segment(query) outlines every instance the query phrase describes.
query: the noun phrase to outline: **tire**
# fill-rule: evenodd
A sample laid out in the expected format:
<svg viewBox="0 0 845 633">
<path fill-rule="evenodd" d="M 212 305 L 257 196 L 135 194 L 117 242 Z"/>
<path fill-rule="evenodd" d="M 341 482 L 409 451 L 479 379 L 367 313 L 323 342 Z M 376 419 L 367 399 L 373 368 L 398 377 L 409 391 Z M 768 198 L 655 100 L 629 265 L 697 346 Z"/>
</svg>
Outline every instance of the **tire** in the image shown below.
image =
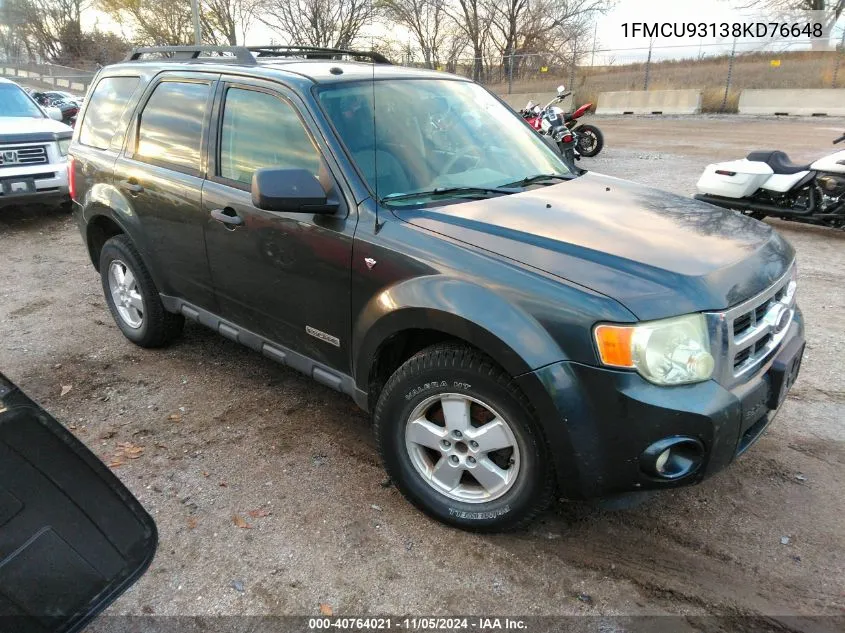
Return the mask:
<svg viewBox="0 0 845 633">
<path fill-rule="evenodd" d="M 390 477 L 405 497 L 418 508 L 435 519 L 462 529 L 481 532 L 506 531 L 521 528 L 548 506 L 555 488 L 549 451 L 530 405 L 511 377 L 485 355 L 469 347 L 456 344 L 441 344 L 424 349 L 402 365 L 389 379 L 379 398 L 374 415 L 374 428 L 381 459 Z M 484 445 L 493 447 L 508 444 L 507 448 L 485 451 Z M 415 442 L 418 431 L 428 446 Z M 456 427 L 466 430 L 460 437 L 453 434 Z M 468 425 L 453 424 L 457 420 L 469 421 Z M 485 432 L 479 431 L 483 424 L 491 424 Z M 409 423 L 425 418 L 421 425 Z M 450 412 L 447 417 L 443 402 Z M 443 448 L 444 439 L 450 448 Z"/>
<path fill-rule="evenodd" d="M 575 129 L 578 136 L 577 143 L 579 151 L 583 157 L 593 157 L 599 154 L 603 148 L 604 142 L 603 135 L 598 127 L 588 124 L 582 124 Z"/>
<path fill-rule="evenodd" d="M 167 312 L 164 308 L 154 283 L 137 250 L 127 236 L 121 234 L 113 237 L 106 241 L 101 251 L 99 263 L 102 285 L 107 304 L 116 323 L 126 338 L 141 347 L 152 348 L 165 346 L 181 333 L 184 323 L 184 316 Z M 117 271 L 122 270 L 126 281 L 127 273 L 131 273 L 133 283 L 127 281 L 125 290 L 120 290 L 116 283 Z M 118 305 L 116 301 L 126 300 L 127 304 Z"/>
</svg>

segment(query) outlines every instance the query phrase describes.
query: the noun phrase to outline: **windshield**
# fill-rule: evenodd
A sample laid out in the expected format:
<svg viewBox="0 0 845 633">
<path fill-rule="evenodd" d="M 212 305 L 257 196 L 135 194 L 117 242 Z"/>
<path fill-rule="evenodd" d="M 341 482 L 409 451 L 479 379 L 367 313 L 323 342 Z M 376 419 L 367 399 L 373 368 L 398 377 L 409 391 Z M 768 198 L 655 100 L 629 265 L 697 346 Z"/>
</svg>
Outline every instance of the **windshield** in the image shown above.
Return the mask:
<svg viewBox="0 0 845 633">
<path fill-rule="evenodd" d="M 404 195 L 426 192 L 437 193 L 436 199 L 442 200 L 444 193 L 454 192 L 455 197 L 466 194 L 468 189 L 482 189 L 501 195 L 519 190 L 493 191 L 539 175 L 566 176 L 570 174 L 559 155 L 521 121 L 518 116 L 477 84 L 463 81 L 417 79 L 332 84 L 319 89 L 319 100 L 345 146 L 378 199 L 395 204 L 419 204 L 426 196 Z"/>
<path fill-rule="evenodd" d="M 0 117 L 31 117 L 42 118 L 45 116 L 38 107 L 24 92 L 20 87 L 15 84 L 9 83 L 0 83 Z"/>
</svg>

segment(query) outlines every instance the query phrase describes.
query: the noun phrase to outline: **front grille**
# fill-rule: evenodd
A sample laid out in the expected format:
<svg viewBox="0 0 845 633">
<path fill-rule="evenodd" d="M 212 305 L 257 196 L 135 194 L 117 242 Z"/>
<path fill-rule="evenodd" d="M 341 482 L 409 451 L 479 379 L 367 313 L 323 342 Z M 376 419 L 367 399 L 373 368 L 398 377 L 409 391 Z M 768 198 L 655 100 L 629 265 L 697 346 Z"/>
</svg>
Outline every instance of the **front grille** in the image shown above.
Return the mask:
<svg viewBox="0 0 845 633">
<path fill-rule="evenodd" d="M 731 376 L 726 376 L 732 383 L 753 371 L 777 349 L 786 334 L 794 316 L 796 283 L 794 279 L 794 268 L 791 267 L 787 273 L 760 295 L 729 309 L 722 315 L 727 329 L 727 350 L 728 360 L 727 367 L 731 368 Z"/>
<path fill-rule="evenodd" d="M 0 168 L 5 167 L 24 166 L 28 165 L 47 164 L 48 160 L 47 149 L 45 145 L 31 146 L 0 146 Z"/>
</svg>

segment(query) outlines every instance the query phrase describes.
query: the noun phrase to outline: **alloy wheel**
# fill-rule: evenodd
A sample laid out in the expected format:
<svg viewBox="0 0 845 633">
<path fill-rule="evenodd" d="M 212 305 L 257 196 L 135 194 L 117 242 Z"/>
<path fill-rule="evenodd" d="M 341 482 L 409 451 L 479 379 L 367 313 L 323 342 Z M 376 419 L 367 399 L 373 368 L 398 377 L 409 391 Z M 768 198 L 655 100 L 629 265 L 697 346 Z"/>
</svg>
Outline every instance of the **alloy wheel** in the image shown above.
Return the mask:
<svg viewBox="0 0 845 633">
<path fill-rule="evenodd" d="M 516 438 L 508 422 L 491 407 L 480 400 L 463 394 L 443 393 L 428 398 L 415 407 L 408 419 L 405 432 L 406 448 L 416 471 L 433 489 L 450 498 L 467 503 L 486 503 L 499 498 L 512 488 L 520 473 L 520 453 Z"/>
<path fill-rule="evenodd" d="M 113 260 L 109 266 L 108 278 L 109 288 L 114 304 L 121 319 L 125 324 L 134 329 L 142 327 L 145 311 L 144 302 L 137 285 L 137 281 L 134 274 L 125 263 L 119 260 Z"/>
</svg>

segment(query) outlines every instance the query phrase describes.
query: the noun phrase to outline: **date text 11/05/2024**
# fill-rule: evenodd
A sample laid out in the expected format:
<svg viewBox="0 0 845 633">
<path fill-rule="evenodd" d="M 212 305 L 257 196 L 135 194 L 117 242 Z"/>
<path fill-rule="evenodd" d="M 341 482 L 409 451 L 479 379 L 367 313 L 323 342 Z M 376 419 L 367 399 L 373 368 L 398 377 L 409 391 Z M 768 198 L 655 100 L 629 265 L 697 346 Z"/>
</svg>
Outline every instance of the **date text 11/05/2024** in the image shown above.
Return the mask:
<svg viewBox="0 0 845 633">
<path fill-rule="evenodd" d="M 384 617 L 324 617 L 308 618 L 308 630 L 352 630 L 357 631 L 402 630 L 445 633 L 456 631 L 496 631 L 501 630 L 528 631 L 528 624 L 524 619 L 507 617 L 404 617 L 400 618 Z"/>
<path fill-rule="evenodd" d="M 753 22 L 638 22 L 622 23 L 623 37 L 657 37 L 670 38 L 693 37 L 750 38 L 762 39 L 777 38 L 820 38 L 824 36 L 823 24 L 816 22 L 760 22 Z"/>
</svg>

